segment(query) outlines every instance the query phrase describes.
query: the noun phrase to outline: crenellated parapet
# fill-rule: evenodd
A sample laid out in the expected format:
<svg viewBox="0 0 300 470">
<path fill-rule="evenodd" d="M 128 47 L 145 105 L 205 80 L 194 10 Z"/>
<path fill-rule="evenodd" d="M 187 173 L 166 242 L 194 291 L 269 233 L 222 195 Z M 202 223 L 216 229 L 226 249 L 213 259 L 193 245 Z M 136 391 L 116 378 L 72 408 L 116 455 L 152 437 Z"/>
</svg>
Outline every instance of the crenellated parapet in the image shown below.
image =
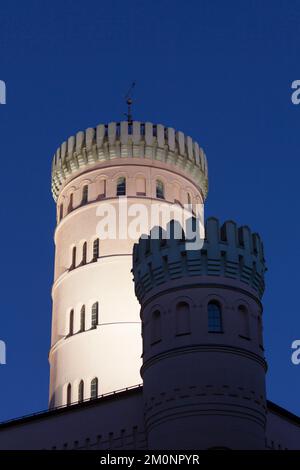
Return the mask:
<svg viewBox="0 0 300 470">
<path fill-rule="evenodd" d="M 264 274 L 266 270 L 263 247 L 260 236 L 256 233 L 252 233 L 248 226 L 238 227 L 234 221 L 226 221 L 221 227 L 217 218 L 212 217 L 206 220 L 205 231 L 205 240 L 201 250 L 187 250 L 184 238 L 180 240 L 172 238 L 164 239 L 161 235 L 158 240 L 150 237 L 140 239 L 138 243 L 134 245 L 133 256 L 133 271 L 136 294 L 140 302 L 150 290 L 169 281 L 184 278 L 192 278 L 196 276 L 217 276 L 240 281 L 251 287 L 261 299 L 264 291 Z"/>
<path fill-rule="evenodd" d="M 76 136 L 72 136 L 58 148 L 53 158 L 52 167 L 52 191 L 55 201 L 64 183 L 87 169 L 91 169 L 100 163 L 119 158 L 137 158 L 154 160 L 173 165 L 183 171 L 187 172 L 190 176 L 200 187 L 205 199 L 208 188 L 208 173 L 207 160 L 203 151 L 195 141 L 181 132 L 159 124 L 155 125 L 149 122 L 143 123 L 135 121 L 131 123 L 125 122 L 101 124 L 94 128 L 89 128 L 85 131 L 78 132 Z"/>
</svg>

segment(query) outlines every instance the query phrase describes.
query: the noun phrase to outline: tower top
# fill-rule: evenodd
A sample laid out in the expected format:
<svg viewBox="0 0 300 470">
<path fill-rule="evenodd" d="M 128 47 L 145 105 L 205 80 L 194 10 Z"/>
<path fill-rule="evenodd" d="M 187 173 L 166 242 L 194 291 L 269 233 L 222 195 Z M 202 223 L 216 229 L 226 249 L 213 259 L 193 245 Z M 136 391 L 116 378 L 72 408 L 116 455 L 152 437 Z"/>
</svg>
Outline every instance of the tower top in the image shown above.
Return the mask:
<svg viewBox="0 0 300 470">
<path fill-rule="evenodd" d="M 128 158 L 156 160 L 172 166 L 174 171 L 179 170 L 188 173 L 189 177 L 199 188 L 205 200 L 208 189 L 208 173 L 207 160 L 204 152 L 192 138 L 170 127 L 166 127 L 160 124 L 153 124 L 149 122 L 125 121 L 121 122 L 112 122 L 108 124 L 101 124 L 94 128 L 89 128 L 84 131 L 77 132 L 76 136 L 69 137 L 57 150 L 53 158 L 52 167 L 52 194 L 56 201 L 62 187 L 83 172 L 101 167 L 101 164 L 106 163 L 110 160 Z"/>
</svg>

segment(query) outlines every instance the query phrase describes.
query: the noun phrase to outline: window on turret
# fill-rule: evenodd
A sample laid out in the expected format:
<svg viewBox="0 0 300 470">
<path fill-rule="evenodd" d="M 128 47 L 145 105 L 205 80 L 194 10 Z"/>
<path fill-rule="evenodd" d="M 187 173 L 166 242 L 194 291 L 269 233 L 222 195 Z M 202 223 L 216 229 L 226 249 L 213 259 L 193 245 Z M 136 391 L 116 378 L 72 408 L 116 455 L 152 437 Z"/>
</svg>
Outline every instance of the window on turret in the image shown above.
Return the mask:
<svg viewBox="0 0 300 470">
<path fill-rule="evenodd" d="M 125 196 L 126 194 L 126 178 L 124 177 L 120 177 L 117 181 L 117 191 L 116 195 L 119 196 Z"/>
<path fill-rule="evenodd" d="M 98 238 L 94 240 L 93 245 L 93 261 L 97 261 L 97 260 L 99 257 L 99 240 Z"/>
<path fill-rule="evenodd" d="M 85 306 L 84 304 L 81 308 L 80 315 L 80 330 L 81 332 L 85 331 Z"/>
<path fill-rule="evenodd" d="M 98 302 L 95 302 L 92 306 L 91 324 L 91 327 L 95 329 L 98 324 L 98 316 L 99 306 Z"/>
<path fill-rule="evenodd" d="M 59 209 L 59 221 L 61 221 L 63 217 L 63 204 L 60 204 Z"/>
<path fill-rule="evenodd" d="M 84 383 L 82 379 L 79 384 L 78 391 L 78 401 L 79 403 L 83 402 L 84 398 Z"/>
<path fill-rule="evenodd" d="M 100 180 L 100 189 L 99 198 L 102 199 L 106 197 L 106 181 L 107 180 L 104 179 Z"/>
<path fill-rule="evenodd" d="M 72 194 L 71 192 L 70 197 L 68 208 L 68 213 L 70 213 L 73 209 L 73 192 Z"/>
<path fill-rule="evenodd" d="M 66 403 L 68 407 L 72 402 L 71 391 L 71 384 L 69 383 L 67 387 L 67 398 Z"/>
<path fill-rule="evenodd" d="M 85 265 L 87 261 L 87 242 L 84 242 L 82 252 L 82 265 Z"/>
<path fill-rule="evenodd" d="M 263 338 L 262 323 L 261 318 L 262 317 L 258 316 L 257 321 L 257 326 L 258 340 L 259 346 L 263 351 Z"/>
<path fill-rule="evenodd" d="M 180 335 L 189 334 L 190 332 L 190 307 L 188 303 L 183 301 L 176 304 L 176 335 Z"/>
<path fill-rule="evenodd" d="M 165 199 L 164 189 L 164 185 L 162 181 L 161 180 L 157 180 L 156 183 L 156 198 L 163 199 Z"/>
<path fill-rule="evenodd" d="M 69 321 L 69 336 L 72 336 L 74 332 L 74 311 L 73 308 L 70 312 Z"/>
<path fill-rule="evenodd" d="M 82 199 L 81 203 L 83 204 L 87 204 L 88 200 L 88 185 L 84 185 L 82 191 Z"/>
<path fill-rule="evenodd" d="M 72 258 L 71 263 L 70 270 L 75 269 L 76 265 L 76 247 L 74 247 L 76 246 L 72 247 Z"/>
<path fill-rule="evenodd" d="M 214 301 L 208 303 L 208 332 L 213 333 L 221 333 L 223 332 L 222 323 L 222 315 L 221 308 L 218 302 Z"/>
<path fill-rule="evenodd" d="M 98 397 L 98 378 L 96 377 L 92 379 L 91 384 L 91 399 L 94 399 Z"/>
<path fill-rule="evenodd" d="M 151 344 L 154 344 L 160 341 L 161 341 L 161 314 L 159 310 L 157 310 L 152 313 L 151 330 Z"/>
</svg>

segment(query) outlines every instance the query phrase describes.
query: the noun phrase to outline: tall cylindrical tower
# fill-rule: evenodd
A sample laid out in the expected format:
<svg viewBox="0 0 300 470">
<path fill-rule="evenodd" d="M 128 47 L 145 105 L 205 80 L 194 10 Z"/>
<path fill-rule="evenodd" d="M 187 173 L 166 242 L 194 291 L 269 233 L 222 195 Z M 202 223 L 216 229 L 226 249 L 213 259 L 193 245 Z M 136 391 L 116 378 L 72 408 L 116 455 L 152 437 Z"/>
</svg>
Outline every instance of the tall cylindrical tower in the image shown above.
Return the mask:
<svg viewBox="0 0 300 470">
<path fill-rule="evenodd" d="M 201 448 L 262 449 L 265 444 L 266 404 L 265 383 L 266 362 L 264 358 L 262 336 L 262 306 L 260 300 L 264 290 L 264 276 L 265 268 L 262 242 L 257 234 L 252 234 L 247 226 L 238 228 L 234 222 L 228 221 L 220 227 L 217 219 L 209 218 L 206 224 L 206 238 L 202 250 L 187 250 L 185 240 L 162 240 L 142 239 L 134 246 L 133 267 L 136 294 L 140 302 L 143 337 L 143 364 L 142 368 L 145 422 L 149 449 L 197 449 Z"/>
<path fill-rule="evenodd" d="M 140 383 L 141 354 L 142 350 L 139 311 L 131 275 L 133 239 L 125 234 L 123 229 L 131 217 L 128 213 L 134 204 L 141 203 L 149 209 L 156 203 L 172 206 L 188 203 L 192 205 L 203 203 L 207 192 L 207 164 L 205 155 L 196 142 L 173 129 L 150 123 L 122 122 L 103 125 L 80 132 L 63 143 L 54 156 L 52 170 L 52 192 L 57 205 L 57 226 L 55 232 L 55 272 L 52 293 L 53 302 L 52 337 L 49 359 L 50 363 L 50 406 L 58 406 L 85 399 Z M 99 210 L 109 203 L 114 210 L 117 222 L 126 196 L 129 210 L 117 224 L 117 233 L 120 225 L 123 231 L 122 237 L 100 239 L 97 229 Z"/>
</svg>

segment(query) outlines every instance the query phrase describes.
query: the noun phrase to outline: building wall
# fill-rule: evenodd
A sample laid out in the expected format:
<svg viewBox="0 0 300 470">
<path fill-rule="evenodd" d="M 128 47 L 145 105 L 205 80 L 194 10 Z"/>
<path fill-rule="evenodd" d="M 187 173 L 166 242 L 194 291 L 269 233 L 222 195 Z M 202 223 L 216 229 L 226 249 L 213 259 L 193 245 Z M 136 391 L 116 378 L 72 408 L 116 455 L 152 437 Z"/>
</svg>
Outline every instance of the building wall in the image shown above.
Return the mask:
<svg viewBox="0 0 300 470">
<path fill-rule="evenodd" d="M 140 388 L 118 394 L 112 397 L 100 398 L 94 402 L 86 403 L 51 412 L 38 416 L 0 426 L 0 450 L 61 449 L 89 449 L 93 450 L 110 449 L 118 450 L 133 449 L 146 449 L 147 445 L 144 430 L 142 407 L 142 396 Z"/>
<path fill-rule="evenodd" d="M 268 408 L 266 434 L 266 448 L 273 450 L 300 450 L 300 421 L 299 417 L 295 416 L 274 404 L 269 402 Z"/>
<path fill-rule="evenodd" d="M 41 415 L 21 419 L 11 422 L 0 424 L 0 450 L 56 449 L 60 450 L 67 449 L 114 450 L 131 450 L 138 449 L 147 450 L 148 446 L 144 424 L 142 387 L 122 392 L 78 405 L 48 412 Z M 281 408 L 278 412 L 278 407 L 272 403 L 268 402 L 267 426 L 266 431 L 266 449 L 300 449 L 300 419 Z M 200 438 L 196 449 L 205 448 L 204 440 Z M 194 431 L 192 427 L 189 431 L 192 435 Z M 185 438 L 191 439 L 190 433 Z M 218 446 L 217 439 L 214 444 Z M 209 434 L 207 428 L 205 434 Z M 212 436 L 215 430 L 211 430 Z M 202 419 L 202 416 L 195 419 Z"/>
</svg>

